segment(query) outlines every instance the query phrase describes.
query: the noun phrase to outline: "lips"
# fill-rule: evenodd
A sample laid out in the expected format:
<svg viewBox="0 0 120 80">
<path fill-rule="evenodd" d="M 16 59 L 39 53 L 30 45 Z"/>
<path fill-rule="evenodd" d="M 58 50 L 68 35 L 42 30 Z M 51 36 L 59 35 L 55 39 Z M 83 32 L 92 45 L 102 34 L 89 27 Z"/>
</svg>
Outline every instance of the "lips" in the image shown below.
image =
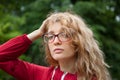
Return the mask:
<svg viewBox="0 0 120 80">
<path fill-rule="evenodd" d="M 61 53 L 64 49 L 59 48 L 55 48 L 54 51 L 56 53 Z"/>
</svg>

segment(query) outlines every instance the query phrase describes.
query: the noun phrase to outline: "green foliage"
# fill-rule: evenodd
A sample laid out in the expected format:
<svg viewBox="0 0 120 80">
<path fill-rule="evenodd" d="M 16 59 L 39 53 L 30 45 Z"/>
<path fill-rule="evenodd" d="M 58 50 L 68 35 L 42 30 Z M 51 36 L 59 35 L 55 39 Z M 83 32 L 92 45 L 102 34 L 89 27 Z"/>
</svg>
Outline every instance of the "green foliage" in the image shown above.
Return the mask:
<svg viewBox="0 0 120 80">
<path fill-rule="evenodd" d="M 8 40 L 9 39 L 21 34 L 21 32 L 19 30 L 18 26 L 20 26 L 24 24 L 25 22 L 25 21 L 24 17 L 19 18 L 21 17 L 19 17 L 7 14 L 3 14 L 5 15 L 0 16 L 1 17 L 0 20 L 0 43 L 2 43 Z"/>
<path fill-rule="evenodd" d="M 56 11 L 67 11 L 71 10 L 73 11 L 82 17 L 83 17 L 87 24 L 89 24 L 89 27 L 93 30 L 95 38 L 99 41 L 101 49 L 104 51 L 106 57 L 105 58 L 106 62 L 112 67 L 108 70 L 110 70 L 112 78 L 115 80 L 120 80 L 120 63 L 119 65 L 120 59 L 120 30 L 119 32 L 120 28 L 120 9 L 119 11 L 120 6 L 120 2 L 119 0 L 113 1 L 115 0 L 107 0 L 103 1 L 99 0 L 55 0 L 29 0 L 23 1 L 25 0 L 17 1 L 11 0 L 6 2 L 6 0 L 1 0 L 0 3 L 0 44 L 15 36 L 25 33 L 29 33 L 34 30 L 38 28 L 40 28 L 39 27 L 44 19 L 46 18 L 47 14 Z M 20 56 L 21 59 L 38 64 L 42 65 L 46 65 L 45 61 L 44 60 L 44 44 L 41 38 L 32 44 L 28 51 L 24 55 Z M 0 80 L 14 80 L 11 76 L 7 75 L 5 72 L 1 71 L 0 72 Z M 116 18 L 117 16 L 118 20 Z"/>
<path fill-rule="evenodd" d="M 9 75 L 5 72 L 1 70 L 0 71 L 0 80 L 14 80 L 12 76 Z"/>
</svg>

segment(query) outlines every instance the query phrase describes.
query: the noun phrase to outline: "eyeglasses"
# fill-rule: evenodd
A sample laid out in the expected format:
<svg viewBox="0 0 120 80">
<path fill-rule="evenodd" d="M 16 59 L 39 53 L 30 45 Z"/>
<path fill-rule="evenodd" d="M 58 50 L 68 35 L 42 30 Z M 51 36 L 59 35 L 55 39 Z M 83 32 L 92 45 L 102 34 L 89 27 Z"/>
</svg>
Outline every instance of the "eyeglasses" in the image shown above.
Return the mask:
<svg viewBox="0 0 120 80">
<path fill-rule="evenodd" d="M 49 34 L 45 34 L 43 37 L 45 42 L 51 43 L 54 42 L 55 38 L 57 37 L 59 41 L 64 42 L 65 42 L 71 39 L 71 36 L 68 34 L 64 33 L 60 33 L 55 35 L 56 34 L 47 33 Z"/>
</svg>

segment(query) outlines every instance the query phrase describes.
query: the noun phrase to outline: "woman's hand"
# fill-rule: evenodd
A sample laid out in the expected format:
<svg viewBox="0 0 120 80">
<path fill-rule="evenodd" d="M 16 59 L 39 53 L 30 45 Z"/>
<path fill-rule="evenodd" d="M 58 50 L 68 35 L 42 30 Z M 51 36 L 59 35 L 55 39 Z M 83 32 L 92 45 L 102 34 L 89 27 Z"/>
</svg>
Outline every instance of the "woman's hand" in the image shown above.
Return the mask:
<svg viewBox="0 0 120 80">
<path fill-rule="evenodd" d="M 46 19 L 42 24 L 39 29 L 36 30 L 27 35 L 28 38 L 32 41 L 33 41 L 41 37 L 45 32 L 45 29 Z"/>
<path fill-rule="evenodd" d="M 45 31 L 47 20 L 46 20 L 44 21 L 43 22 L 39 29 L 38 30 L 40 33 L 40 37 L 47 31 Z"/>
</svg>

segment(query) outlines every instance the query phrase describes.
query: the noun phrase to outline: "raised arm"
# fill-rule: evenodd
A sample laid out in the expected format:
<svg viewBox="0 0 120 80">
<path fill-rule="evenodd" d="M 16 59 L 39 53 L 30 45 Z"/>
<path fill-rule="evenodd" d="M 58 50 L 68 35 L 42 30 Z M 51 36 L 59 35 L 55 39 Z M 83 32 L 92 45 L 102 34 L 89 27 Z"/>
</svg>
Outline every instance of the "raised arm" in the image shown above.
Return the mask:
<svg viewBox="0 0 120 80">
<path fill-rule="evenodd" d="M 0 62 L 12 60 L 17 58 L 23 53 L 24 53 L 32 42 L 28 39 L 26 35 L 21 35 L 23 36 L 14 37 L 16 38 L 11 39 L 5 43 L 0 46 Z"/>
<path fill-rule="evenodd" d="M 31 80 L 32 77 L 32 80 L 34 76 L 32 75 L 35 74 L 34 71 L 35 65 L 28 62 L 23 61 L 18 59 L 17 58 L 27 50 L 32 42 L 33 41 L 39 38 L 44 34 L 44 29 L 42 25 L 39 29 L 34 31 L 27 35 L 26 34 L 19 36 L 16 37 L 11 39 L 5 43 L 1 45 L 0 46 L 0 69 L 1 69 L 13 76 L 18 80 Z"/>
<path fill-rule="evenodd" d="M 27 35 L 26 34 L 21 36 L 16 37 L 12 39 L 11 39 L 2 45 L 0 47 L 0 62 L 5 61 L 7 61 L 12 60 L 17 58 L 27 50 L 29 46 L 32 42 L 33 41 L 41 37 L 44 33 L 44 21 L 40 28 L 34 31 Z"/>
</svg>

